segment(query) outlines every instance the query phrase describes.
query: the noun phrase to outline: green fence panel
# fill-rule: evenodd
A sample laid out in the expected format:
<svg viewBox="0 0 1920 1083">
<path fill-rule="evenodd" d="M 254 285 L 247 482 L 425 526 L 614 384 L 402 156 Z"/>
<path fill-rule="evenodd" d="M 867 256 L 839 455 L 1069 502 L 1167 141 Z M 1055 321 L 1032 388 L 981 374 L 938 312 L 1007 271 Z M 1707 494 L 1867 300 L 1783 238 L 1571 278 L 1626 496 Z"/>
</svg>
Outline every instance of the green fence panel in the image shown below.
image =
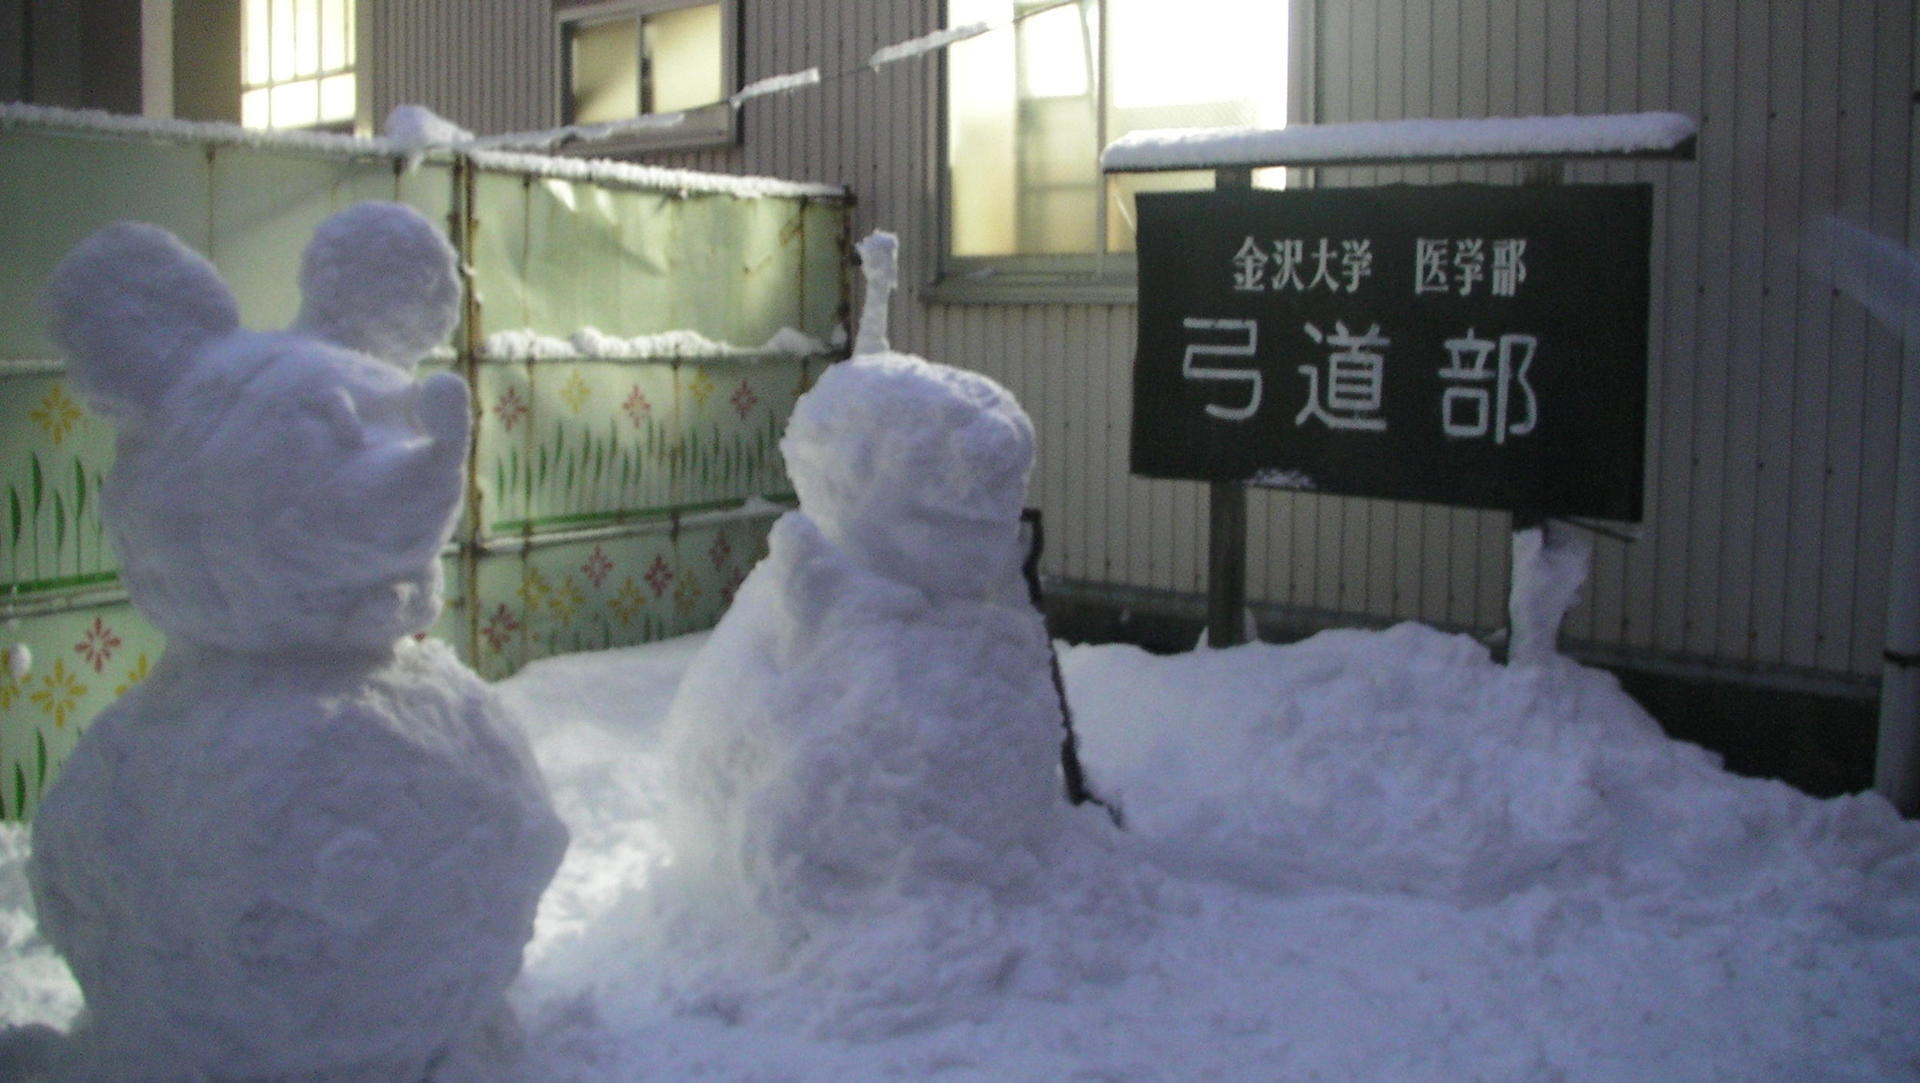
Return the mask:
<svg viewBox="0 0 1920 1083">
<path fill-rule="evenodd" d="M 209 243 L 210 170 L 204 147 L 83 135 L 69 135 L 0 127 L 0 264 L 0 358 L 52 359 L 57 353 L 38 314 L 37 296 L 55 265 L 74 245 L 102 226 L 130 217 L 168 228 L 203 254 Z"/>
<path fill-rule="evenodd" d="M 425 367 L 460 372 L 474 388 L 476 423 L 466 519 L 444 561 L 446 604 L 432 631 L 492 679 L 548 654 L 641 642 L 711 627 L 759 555 L 777 508 L 757 501 L 790 497 L 777 443 L 795 399 L 833 354 L 761 350 L 784 327 L 830 342 L 847 317 L 846 201 L 816 196 L 651 188 L 625 178 L 583 179 L 570 167 L 498 168 L 443 153 L 415 161 L 373 142 L 332 147 L 199 126 L 118 131 L 0 109 L 0 358 L 0 649 L 24 644 L 34 663 L 22 678 L 0 669 L 0 818 L 28 817 L 90 719 L 152 667 L 165 642 L 126 601 L 100 520 L 100 489 L 113 453 L 113 430 L 79 404 L 34 302 L 57 260 L 97 227 L 126 218 L 159 224 L 211 259 L 233 289 L 248 327 L 284 327 L 299 310 L 298 261 L 315 227 L 330 214 L 362 200 L 400 200 L 420 210 L 460 247 L 469 291 L 462 327 Z M 686 358 L 679 347 L 591 349 L 586 330 L 621 339 L 689 331 L 723 348 L 724 356 Z M 531 330 L 554 341 L 537 357 L 489 353 L 488 334 Z"/>
</svg>

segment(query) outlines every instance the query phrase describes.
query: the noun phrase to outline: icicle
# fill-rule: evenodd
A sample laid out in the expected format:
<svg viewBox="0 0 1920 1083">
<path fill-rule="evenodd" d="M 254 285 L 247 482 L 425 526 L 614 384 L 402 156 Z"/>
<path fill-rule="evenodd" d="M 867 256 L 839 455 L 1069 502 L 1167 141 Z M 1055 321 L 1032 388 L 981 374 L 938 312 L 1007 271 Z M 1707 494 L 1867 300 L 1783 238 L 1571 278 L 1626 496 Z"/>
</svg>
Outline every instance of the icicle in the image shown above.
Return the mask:
<svg viewBox="0 0 1920 1083">
<path fill-rule="evenodd" d="M 888 352 L 889 299 L 897 284 L 896 256 L 897 252 L 897 236 L 887 231 L 874 231 L 856 245 L 867 282 L 865 301 L 853 351 L 855 355 Z"/>
</svg>

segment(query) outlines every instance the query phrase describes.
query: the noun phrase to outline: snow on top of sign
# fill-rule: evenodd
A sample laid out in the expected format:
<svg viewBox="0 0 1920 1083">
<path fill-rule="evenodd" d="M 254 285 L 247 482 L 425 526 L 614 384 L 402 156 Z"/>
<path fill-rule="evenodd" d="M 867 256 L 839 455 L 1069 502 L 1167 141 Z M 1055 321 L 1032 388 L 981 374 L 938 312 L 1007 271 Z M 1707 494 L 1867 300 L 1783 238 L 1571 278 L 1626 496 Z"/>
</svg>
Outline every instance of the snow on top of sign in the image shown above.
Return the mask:
<svg viewBox="0 0 1920 1083">
<path fill-rule="evenodd" d="M 785 326 L 758 347 L 739 347 L 711 339 L 693 330 L 678 330 L 626 338 L 607 334 L 593 327 L 585 327 L 564 339 L 529 330 L 500 331 L 487 336 L 482 345 L 482 355 L 489 360 L 524 362 L 528 361 L 596 359 L 613 360 L 719 360 L 776 355 L 809 356 L 827 353 L 830 347 L 815 337 Z"/>
<path fill-rule="evenodd" d="M 1282 129 L 1215 128 L 1146 130 L 1129 133 L 1108 146 L 1101 157 L 1102 170 L 1114 172 L 1266 165 L 1312 165 L 1359 161 L 1468 159 L 1475 158 L 1616 155 L 1675 150 L 1697 133 L 1692 118 L 1674 112 L 1460 119 L 1423 119 L 1294 126 Z"/>
<path fill-rule="evenodd" d="M 0 103 L 0 129 L 31 127 L 129 136 L 268 150 L 277 149 L 415 159 L 430 150 L 467 153 L 482 168 L 533 175 L 690 194 L 730 195 L 743 198 L 773 197 L 846 199 L 848 192 L 841 186 L 757 176 L 740 176 L 655 167 L 601 159 L 565 157 L 481 149 L 480 145 L 451 142 L 461 129 L 423 110 L 401 112 L 397 120 L 390 119 L 392 137 L 370 138 L 318 132 L 250 129 L 231 124 L 144 117 L 16 103 Z"/>
</svg>

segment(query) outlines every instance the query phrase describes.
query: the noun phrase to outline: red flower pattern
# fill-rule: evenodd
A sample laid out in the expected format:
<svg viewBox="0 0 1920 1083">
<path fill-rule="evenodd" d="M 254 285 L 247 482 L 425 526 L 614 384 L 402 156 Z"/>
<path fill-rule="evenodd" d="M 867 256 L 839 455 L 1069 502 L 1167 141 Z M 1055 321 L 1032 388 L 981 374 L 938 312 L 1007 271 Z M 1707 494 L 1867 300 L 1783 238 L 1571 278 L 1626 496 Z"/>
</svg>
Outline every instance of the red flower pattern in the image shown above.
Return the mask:
<svg viewBox="0 0 1920 1083">
<path fill-rule="evenodd" d="M 530 413 L 530 406 L 518 393 L 517 388 L 509 387 L 495 404 L 494 411 L 501 421 L 506 431 L 511 432 L 516 424 Z"/>
<path fill-rule="evenodd" d="M 487 641 L 492 650 L 500 652 L 522 625 L 503 602 L 489 618 L 485 626 L 481 630 L 481 634 Z"/>
<path fill-rule="evenodd" d="M 665 561 L 663 556 L 657 556 L 643 576 L 652 589 L 656 597 L 663 595 L 674 578 L 674 574 Z"/>
<path fill-rule="evenodd" d="M 99 673 L 123 642 L 100 618 L 96 617 L 92 625 L 85 633 L 81 641 L 73 649 L 79 654 Z"/>
<path fill-rule="evenodd" d="M 629 417 L 632 425 L 637 428 L 650 416 L 652 405 L 636 384 L 623 402 L 622 408 Z"/>
<path fill-rule="evenodd" d="M 600 588 L 615 566 L 604 552 L 603 547 L 596 544 L 586 561 L 581 567 L 582 574 L 596 589 Z"/>
<path fill-rule="evenodd" d="M 752 389 L 744 378 L 729 398 L 740 417 L 745 418 L 755 405 L 760 401 Z"/>
</svg>

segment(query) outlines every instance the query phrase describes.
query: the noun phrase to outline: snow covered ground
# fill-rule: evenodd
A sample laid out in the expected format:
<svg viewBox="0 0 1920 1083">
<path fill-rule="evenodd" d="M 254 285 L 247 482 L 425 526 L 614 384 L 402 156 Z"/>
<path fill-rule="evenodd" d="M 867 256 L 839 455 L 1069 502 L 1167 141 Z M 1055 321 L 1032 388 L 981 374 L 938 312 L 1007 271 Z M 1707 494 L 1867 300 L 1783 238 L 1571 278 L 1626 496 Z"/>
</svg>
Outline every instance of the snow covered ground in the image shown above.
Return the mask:
<svg viewBox="0 0 1920 1083">
<path fill-rule="evenodd" d="M 705 637 L 538 662 L 500 688 L 528 730 L 574 838 L 516 988 L 534 1080 L 1168 1080 L 1213 1079 L 1920 1080 L 1920 831 L 1873 796 L 1816 802 L 1782 785 L 1729 776 L 1702 750 L 1668 741 L 1606 675 L 1566 665 L 1503 668 L 1473 641 L 1409 624 L 1383 632 L 1332 632 L 1304 642 L 1156 657 L 1125 646 L 1068 647 L 1061 658 L 1093 782 L 1125 808 L 1127 831 L 1113 832 L 1095 811 L 1073 821 L 1086 856 L 1048 870 L 1049 887 L 1016 907 L 959 912 L 937 940 L 906 899 L 886 900 L 785 968 L 753 973 L 713 966 L 712 947 L 676 939 L 674 905 L 656 890 L 665 864 L 657 735 L 678 680 Z M 35 935 L 24 883 L 25 832 L 0 830 L 0 1023 L 65 1026 L 79 1005 L 77 988 Z"/>
</svg>

